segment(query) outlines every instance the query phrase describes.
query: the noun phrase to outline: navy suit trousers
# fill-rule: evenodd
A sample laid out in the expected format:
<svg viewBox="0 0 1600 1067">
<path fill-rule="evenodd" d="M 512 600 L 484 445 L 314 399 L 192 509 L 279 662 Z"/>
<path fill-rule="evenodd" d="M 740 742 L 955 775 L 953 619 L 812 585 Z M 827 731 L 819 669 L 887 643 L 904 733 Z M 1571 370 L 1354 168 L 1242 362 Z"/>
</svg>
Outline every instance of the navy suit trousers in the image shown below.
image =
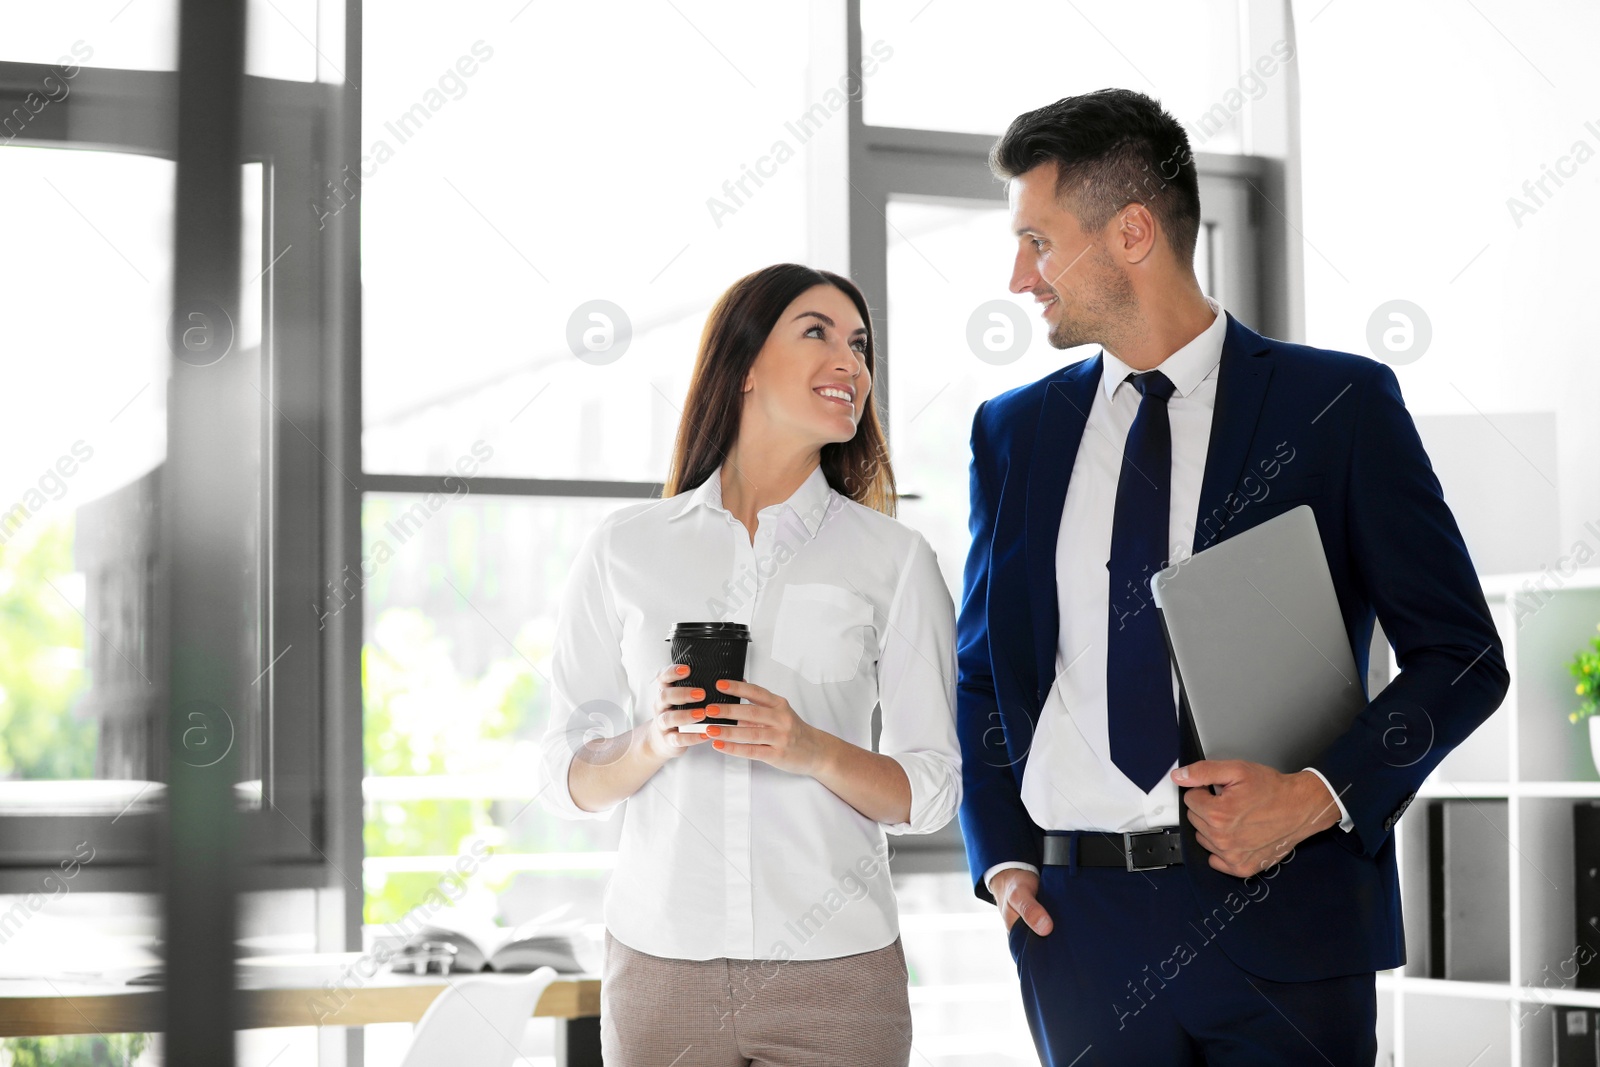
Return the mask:
<svg viewBox="0 0 1600 1067">
<path fill-rule="evenodd" d="M 1335 1067 L 1372 1067 L 1376 1057 L 1376 992 L 1373 972 L 1304 982 L 1274 982 L 1246 972 L 1231 961 L 1222 947 L 1254 901 L 1241 893 L 1235 900 L 1236 908 L 1203 916 L 1182 865 L 1135 873 L 1113 867 L 1047 866 L 1042 871 L 1039 899 L 1055 923 L 1049 936 L 1036 935 L 1019 919 L 1010 929 L 1009 940 L 1034 1041 L 1045 1067 L 1319 1064 Z"/>
</svg>

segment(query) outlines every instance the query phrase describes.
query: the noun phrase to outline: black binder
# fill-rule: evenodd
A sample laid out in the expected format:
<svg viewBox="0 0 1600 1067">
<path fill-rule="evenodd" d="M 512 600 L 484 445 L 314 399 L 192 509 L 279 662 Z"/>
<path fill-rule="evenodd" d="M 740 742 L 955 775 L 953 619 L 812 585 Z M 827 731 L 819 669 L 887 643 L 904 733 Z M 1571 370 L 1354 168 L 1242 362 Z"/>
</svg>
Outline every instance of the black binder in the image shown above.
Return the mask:
<svg viewBox="0 0 1600 1067">
<path fill-rule="evenodd" d="M 1575 936 L 1575 944 L 1588 950 L 1576 954 L 1577 970 L 1576 987 L 1582 989 L 1600 989 L 1600 801 L 1580 801 L 1574 805 Z"/>
<path fill-rule="evenodd" d="M 1505 799 L 1450 799 L 1429 803 L 1429 974 L 1433 977 L 1457 980 L 1503 982 L 1510 980 L 1509 905 L 1508 803 Z"/>
<path fill-rule="evenodd" d="M 1554 1060 L 1554 1067 L 1597 1067 L 1597 1015 L 1593 1009 L 1555 1006 L 1552 1011 Z"/>
</svg>

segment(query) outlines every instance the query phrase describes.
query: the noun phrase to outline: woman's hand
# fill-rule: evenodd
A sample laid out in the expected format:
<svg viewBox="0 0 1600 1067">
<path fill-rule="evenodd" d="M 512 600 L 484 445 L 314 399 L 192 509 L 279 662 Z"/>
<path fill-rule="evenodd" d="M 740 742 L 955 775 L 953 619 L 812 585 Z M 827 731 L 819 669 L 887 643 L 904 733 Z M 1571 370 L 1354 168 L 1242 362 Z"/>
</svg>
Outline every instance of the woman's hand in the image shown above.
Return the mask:
<svg viewBox="0 0 1600 1067">
<path fill-rule="evenodd" d="M 707 733 L 715 748 L 728 754 L 763 761 L 781 770 L 815 777 L 824 769 L 833 736 L 804 722 L 785 699 L 758 685 L 738 680 L 724 679 L 716 682 L 718 690 L 731 697 L 748 699 L 751 703 L 708 704 L 705 712 L 712 717 L 738 719 L 740 726 L 707 725 Z"/>
<path fill-rule="evenodd" d="M 704 699 L 705 694 L 703 689 L 678 686 L 677 682 L 689 673 L 688 666 L 673 664 L 663 669 L 656 678 L 657 694 L 652 716 L 645 725 L 644 734 L 646 748 L 654 758 L 663 761 L 681 756 L 686 749 L 709 740 L 705 734 L 681 733 L 676 727 L 697 722 L 706 717 L 707 712 L 701 709 L 682 709 L 678 705 Z"/>
</svg>

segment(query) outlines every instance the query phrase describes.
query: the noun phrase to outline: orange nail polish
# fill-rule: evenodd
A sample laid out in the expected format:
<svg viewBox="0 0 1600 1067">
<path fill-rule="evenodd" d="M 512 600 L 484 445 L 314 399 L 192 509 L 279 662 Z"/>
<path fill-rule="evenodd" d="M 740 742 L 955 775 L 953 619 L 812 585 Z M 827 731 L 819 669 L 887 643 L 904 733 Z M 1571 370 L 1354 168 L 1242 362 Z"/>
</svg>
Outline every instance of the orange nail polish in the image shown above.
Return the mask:
<svg viewBox="0 0 1600 1067">
<path fill-rule="evenodd" d="M 706 727 L 706 732 L 714 737 L 720 736 L 721 731 L 721 727 L 717 725 L 710 725 Z"/>
<path fill-rule="evenodd" d="M 724 747 L 724 742 L 720 740 L 714 740 L 712 743 L 713 747 L 720 750 Z"/>
</svg>

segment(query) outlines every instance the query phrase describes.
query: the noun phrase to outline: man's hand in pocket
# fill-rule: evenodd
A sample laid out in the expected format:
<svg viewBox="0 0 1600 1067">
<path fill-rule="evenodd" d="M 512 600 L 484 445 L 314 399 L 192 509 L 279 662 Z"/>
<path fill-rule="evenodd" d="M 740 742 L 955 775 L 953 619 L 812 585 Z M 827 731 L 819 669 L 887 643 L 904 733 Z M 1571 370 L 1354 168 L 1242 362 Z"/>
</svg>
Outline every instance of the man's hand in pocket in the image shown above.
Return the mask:
<svg viewBox="0 0 1600 1067">
<path fill-rule="evenodd" d="M 1037 935 L 1049 935 L 1054 922 L 1037 899 L 1039 876 L 1033 872 L 1018 868 L 1009 868 L 998 873 L 993 877 L 990 887 L 999 906 L 1002 920 L 1008 933 L 1016 919 L 1020 917 Z"/>
</svg>

